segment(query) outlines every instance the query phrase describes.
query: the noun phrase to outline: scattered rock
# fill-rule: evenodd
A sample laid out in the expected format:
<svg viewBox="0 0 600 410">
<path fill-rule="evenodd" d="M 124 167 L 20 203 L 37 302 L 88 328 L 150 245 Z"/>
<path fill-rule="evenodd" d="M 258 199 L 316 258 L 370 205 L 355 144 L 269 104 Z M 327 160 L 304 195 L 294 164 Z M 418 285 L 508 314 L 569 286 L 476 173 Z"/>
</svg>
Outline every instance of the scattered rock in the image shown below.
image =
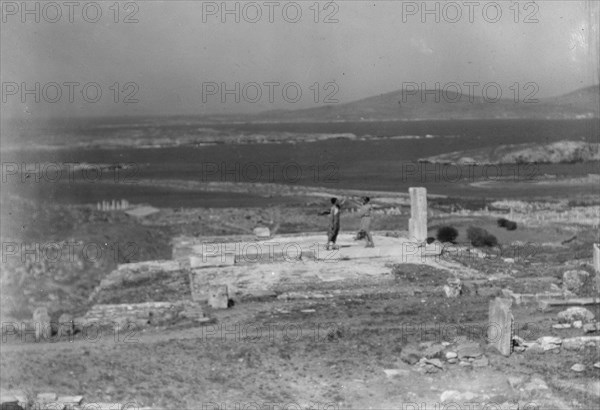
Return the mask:
<svg viewBox="0 0 600 410">
<path fill-rule="evenodd" d="M 424 350 L 423 355 L 424 357 L 428 359 L 437 358 L 443 357 L 444 347 L 440 344 L 435 344 L 431 346 Z"/>
<path fill-rule="evenodd" d="M 572 270 L 564 272 L 563 277 L 563 289 L 577 294 L 581 292 L 582 288 L 586 281 L 589 276 L 589 272 L 582 270 Z"/>
<path fill-rule="evenodd" d="M 524 346 L 525 347 L 527 352 L 530 353 L 543 353 L 544 351 L 542 347 L 539 343 L 535 342 L 526 342 Z"/>
<path fill-rule="evenodd" d="M 470 358 L 475 358 L 479 357 L 483 355 L 483 353 L 478 343 L 472 343 L 466 343 L 458 346 L 457 350 L 457 354 L 459 359 Z"/>
<path fill-rule="evenodd" d="M 563 311 L 558 313 L 558 318 L 560 322 L 565 323 L 572 323 L 579 320 L 583 322 L 589 322 L 593 321 L 595 316 L 592 312 L 585 308 L 581 307 L 571 307 Z"/>
<path fill-rule="evenodd" d="M 460 392 L 455 390 L 447 390 L 442 393 L 440 397 L 440 402 L 444 403 L 450 401 L 456 401 L 456 397 L 460 396 Z"/>
<path fill-rule="evenodd" d="M 458 354 L 455 352 L 447 352 L 445 355 L 446 359 L 454 359 L 458 357 Z"/>
<path fill-rule="evenodd" d="M 406 376 L 410 374 L 410 371 L 405 369 L 383 369 L 384 372 L 388 378 L 392 378 L 396 376 Z"/>
<path fill-rule="evenodd" d="M 443 369 L 443 365 L 441 361 L 438 359 L 425 359 L 424 363 L 425 362 L 427 364 L 432 365 L 440 369 Z"/>
<path fill-rule="evenodd" d="M 593 365 L 595 368 L 600 368 L 600 362 L 598 362 Z"/>
<path fill-rule="evenodd" d="M 583 329 L 585 333 L 592 333 L 596 331 L 600 330 L 599 323 L 597 322 L 595 323 L 590 323 L 583 325 Z"/>
<path fill-rule="evenodd" d="M 451 364 L 455 364 L 458 363 L 458 359 L 456 358 L 450 358 L 452 359 L 448 359 L 447 362 L 447 363 Z"/>
<path fill-rule="evenodd" d="M 522 386 L 525 380 L 525 376 L 508 376 L 507 379 L 508 383 L 512 388 L 517 390 L 518 389 Z"/>
<path fill-rule="evenodd" d="M 538 339 L 537 338 L 537 342 L 541 347 L 543 351 L 546 351 L 560 348 L 562 341 L 560 338 L 551 336 L 545 336 Z"/>
<path fill-rule="evenodd" d="M 461 392 L 454 390 L 449 390 L 443 392 L 440 397 L 440 401 L 443 403 L 449 402 L 456 403 L 466 403 L 471 402 L 479 396 L 472 392 L 466 391 L 468 392 Z"/>
<path fill-rule="evenodd" d="M 523 389 L 526 391 L 531 392 L 543 390 L 549 390 L 549 388 L 545 382 L 545 381 L 538 377 L 533 377 L 530 381 L 523 386 Z"/>
<path fill-rule="evenodd" d="M 415 348 L 409 345 L 402 348 L 400 356 L 400 359 L 404 362 L 409 364 L 412 365 L 416 363 L 420 360 L 421 356 L 421 353 Z"/>
<path fill-rule="evenodd" d="M 489 361 L 487 357 L 483 356 L 474 360 L 473 361 L 472 363 L 473 367 L 486 367 L 489 365 Z"/>
<path fill-rule="evenodd" d="M 579 337 L 570 338 L 566 339 L 563 339 L 562 347 L 568 350 L 579 350 L 585 346 L 596 347 L 600 346 L 600 336 L 581 336 Z"/>
<path fill-rule="evenodd" d="M 583 364 L 577 363 L 578 364 L 574 364 L 571 368 L 572 371 L 577 372 L 581 372 L 585 371 L 585 366 Z"/>
<path fill-rule="evenodd" d="M 72 335 L 74 332 L 74 320 L 73 316 L 67 313 L 63 313 L 59 318 L 58 321 L 60 329 L 60 334 Z"/>
<path fill-rule="evenodd" d="M 270 238 L 271 235 L 270 230 L 268 227 L 255 227 L 253 231 L 254 235 L 258 238 Z"/>
<path fill-rule="evenodd" d="M 451 298 L 455 298 L 459 296 L 462 292 L 462 284 L 459 278 L 450 278 L 447 280 L 447 284 L 443 287 L 446 297 Z"/>
</svg>

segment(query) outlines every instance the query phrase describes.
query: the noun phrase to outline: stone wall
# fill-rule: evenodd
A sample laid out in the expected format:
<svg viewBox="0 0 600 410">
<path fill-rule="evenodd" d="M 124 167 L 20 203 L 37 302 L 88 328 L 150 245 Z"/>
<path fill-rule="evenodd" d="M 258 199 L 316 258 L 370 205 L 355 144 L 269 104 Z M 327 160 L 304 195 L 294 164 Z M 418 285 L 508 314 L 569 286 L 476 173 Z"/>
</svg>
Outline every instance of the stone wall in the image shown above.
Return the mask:
<svg viewBox="0 0 600 410">
<path fill-rule="evenodd" d="M 98 322 L 101 324 L 111 325 L 115 323 L 123 325 L 127 323 L 133 323 L 137 326 L 141 327 L 159 324 L 175 319 L 183 308 L 180 303 L 179 305 L 169 302 L 145 302 L 147 303 L 129 304 L 99 304 L 94 306 L 87 312 L 83 318 L 85 323 Z"/>
<path fill-rule="evenodd" d="M 184 268 L 176 261 L 148 261 L 138 263 L 122 264 L 105 278 L 101 282 L 91 295 L 90 300 L 100 304 L 111 304 L 124 302 L 131 303 L 158 302 L 172 302 L 191 298 L 188 269 Z"/>
</svg>

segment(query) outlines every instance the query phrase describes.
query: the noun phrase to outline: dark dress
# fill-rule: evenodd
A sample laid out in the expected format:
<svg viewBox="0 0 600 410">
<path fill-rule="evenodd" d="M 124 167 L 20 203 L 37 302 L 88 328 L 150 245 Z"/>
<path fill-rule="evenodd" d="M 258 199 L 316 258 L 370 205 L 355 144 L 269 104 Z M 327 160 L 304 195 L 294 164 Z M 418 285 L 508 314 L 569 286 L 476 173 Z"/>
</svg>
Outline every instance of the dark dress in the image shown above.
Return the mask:
<svg viewBox="0 0 600 410">
<path fill-rule="evenodd" d="M 328 232 L 328 241 L 334 243 L 336 242 L 339 233 L 340 227 L 340 209 L 336 204 L 331 207 L 330 213 L 331 217 L 330 224 Z"/>
</svg>

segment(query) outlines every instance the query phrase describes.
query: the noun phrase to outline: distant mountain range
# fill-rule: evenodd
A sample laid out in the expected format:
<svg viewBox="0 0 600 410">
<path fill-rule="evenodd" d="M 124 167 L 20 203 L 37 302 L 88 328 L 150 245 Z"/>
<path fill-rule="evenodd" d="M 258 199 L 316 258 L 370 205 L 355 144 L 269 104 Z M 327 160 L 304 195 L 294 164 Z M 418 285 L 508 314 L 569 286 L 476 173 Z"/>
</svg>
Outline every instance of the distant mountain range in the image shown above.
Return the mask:
<svg viewBox="0 0 600 410">
<path fill-rule="evenodd" d="M 477 89 L 479 96 L 470 96 L 449 90 L 410 90 L 404 89 L 343 104 L 335 104 L 308 109 L 268 111 L 246 118 L 251 121 L 295 122 L 314 121 L 360 121 L 393 120 L 508 119 L 563 119 L 596 118 L 600 117 L 600 85 L 595 85 L 556 97 L 535 100 L 534 89 L 520 89 L 520 94 L 516 99 L 512 90 L 502 90 L 503 95 L 508 96 L 493 103 L 491 98 L 495 96 L 493 88 L 489 89 L 487 100 L 482 97 L 481 88 Z"/>
</svg>

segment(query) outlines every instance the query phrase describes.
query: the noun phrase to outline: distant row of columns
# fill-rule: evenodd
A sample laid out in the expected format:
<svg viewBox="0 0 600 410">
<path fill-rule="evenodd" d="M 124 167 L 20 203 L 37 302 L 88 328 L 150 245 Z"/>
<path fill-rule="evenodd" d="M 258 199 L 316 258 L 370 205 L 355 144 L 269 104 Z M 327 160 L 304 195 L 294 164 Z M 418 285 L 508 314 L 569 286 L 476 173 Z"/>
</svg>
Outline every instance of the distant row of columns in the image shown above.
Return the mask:
<svg viewBox="0 0 600 410">
<path fill-rule="evenodd" d="M 97 210 L 104 211 L 115 211 L 124 210 L 129 208 L 129 203 L 126 199 L 122 199 L 119 201 L 115 200 L 98 202 L 97 205 Z"/>
</svg>

